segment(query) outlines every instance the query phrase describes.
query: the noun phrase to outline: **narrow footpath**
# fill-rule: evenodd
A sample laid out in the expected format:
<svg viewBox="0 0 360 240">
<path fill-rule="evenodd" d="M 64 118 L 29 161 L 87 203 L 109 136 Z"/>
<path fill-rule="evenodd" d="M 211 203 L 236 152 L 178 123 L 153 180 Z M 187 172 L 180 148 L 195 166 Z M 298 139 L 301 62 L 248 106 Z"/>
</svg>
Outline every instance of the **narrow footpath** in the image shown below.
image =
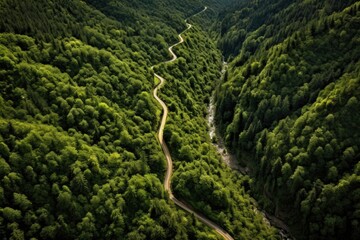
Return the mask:
<svg viewBox="0 0 360 240">
<path fill-rule="evenodd" d="M 234 240 L 228 233 L 215 223 L 210 220 L 205 216 L 197 212 L 190 207 L 186 203 L 179 200 L 173 195 L 171 188 L 171 178 L 173 170 L 173 164 L 170 152 L 163 138 L 163 133 L 168 113 L 168 109 L 165 103 L 159 98 L 157 94 L 159 90 L 165 83 L 165 79 L 154 72 L 155 77 L 161 81 L 156 87 L 153 92 L 153 96 L 161 105 L 163 110 L 163 114 L 158 132 L 158 136 L 159 142 L 165 155 L 167 162 L 167 169 L 165 178 L 164 182 L 164 186 L 165 190 L 169 193 L 169 198 L 178 206 L 184 210 L 192 214 L 199 220 L 208 226 L 213 229 L 225 239 L 228 240 Z M 174 62 L 177 58 L 176 54 L 173 52 L 173 48 L 178 45 L 185 41 L 181 35 L 193 26 L 185 21 L 188 28 L 178 35 L 180 41 L 173 45 L 168 49 L 172 56 L 173 56 L 171 60 L 165 62 L 165 63 Z M 203 10 L 193 16 L 197 15 L 207 10 L 207 6 Z M 152 69 L 156 66 L 152 66 L 151 69 Z"/>
</svg>

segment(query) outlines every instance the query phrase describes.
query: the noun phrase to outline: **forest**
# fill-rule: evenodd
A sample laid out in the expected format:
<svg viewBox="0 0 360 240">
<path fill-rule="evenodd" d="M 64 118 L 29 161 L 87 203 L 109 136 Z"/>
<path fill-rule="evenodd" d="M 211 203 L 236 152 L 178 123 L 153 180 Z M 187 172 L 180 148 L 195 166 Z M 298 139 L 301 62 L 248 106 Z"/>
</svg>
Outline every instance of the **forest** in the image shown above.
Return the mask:
<svg viewBox="0 0 360 240">
<path fill-rule="evenodd" d="M 359 38 L 360 21 L 359 2 L 354 0 L 338 1 L 333 0 L 319 1 L 307 1 L 285 0 L 279 1 L 261 0 L 236 2 L 233 7 L 220 13 L 218 23 L 213 29 L 220 29 L 217 33 L 218 45 L 229 61 L 229 69 L 216 94 L 217 104 L 216 120 L 227 145 L 237 156 L 241 164 L 251 169 L 252 184 L 251 191 L 263 208 L 288 222 L 296 239 L 358 239 L 360 235 L 359 227 L 360 221 L 360 132 L 359 123 L 360 57 Z"/>
<path fill-rule="evenodd" d="M 222 239 L 213 230 L 178 208 L 170 201 L 162 183 L 166 167 L 164 156 L 156 138 L 161 111 L 151 93 L 156 84 L 151 66 L 169 59 L 168 46 L 177 41 L 177 33 L 186 28 L 184 20 L 204 7 L 201 1 L 166 2 L 162 1 L 63 1 L 41 0 L 34 1 L 6 0 L 0 2 L 0 226 L 0 237 L 7 239 Z M 207 34 L 198 29 L 189 34 L 186 47 L 177 50 L 183 57 L 172 66 L 160 65 L 157 70 L 169 78 L 169 85 L 163 89 L 163 96 L 173 113 L 166 130 L 166 140 L 172 140 L 172 150 L 177 158 L 176 194 L 188 201 L 186 192 L 196 189 L 197 193 L 191 200 L 193 207 L 209 214 L 237 239 L 261 236 L 271 239 L 276 237 L 276 230 L 267 225 L 260 214 L 254 211 L 254 203 L 243 187 L 242 180 L 224 167 L 207 137 L 202 118 L 206 111 L 206 100 L 214 87 L 212 83 L 219 75 L 220 53 Z M 204 178 L 203 185 L 190 187 L 209 168 L 213 169 Z M 205 188 L 210 200 L 199 204 L 197 197 L 201 195 Z M 184 116 L 190 119 L 186 128 L 178 128 L 184 120 L 178 116 Z M 178 182 L 183 176 L 190 188 Z M 218 2 L 210 0 L 215 10 Z M 189 134 L 189 128 L 192 124 L 193 136 Z M 183 145 L 179 144 L 186 138 L 190 139 Z M 185 178 L 184 173 L 190 174 L 191 179 Z M 192 58 L 199 53 L 199 59 Z M 176 127 L 176 132 L 172 132 L 172 127 Z M 228 203 L 223 206 L 222 199 Z M 209 17 L 203 21 L 210 22 Z M 223 178 L 219 184 L 214 184 Z"/>
<path fill-rule="evenodd" d="M 158 93 L 170 110 L 163 135 L 173 159 L 172 191 L 177 198 L 220 226 L 235 239 L 283 239 L 278 229 L 269 224 L 261 209 L 285 221 L 296 239 L 358 239 L 360 235 L 360 103 L 360 35 L 360 3 L 355 0 L 279 0 L 73 0 L 1 0 L 0 5 L 0 238 L 13 240 L 32 239 L 223 239 L 214 230 L 174 204 L 163 185 L 167 164 L 157 136 L 163 110 L 151 93 L 158 84 L 154 71 L 167 80 Z M 216 102 L 216 126 L 228 149 L 250 173 L 245 175 L 231 169 L 225 164 L 209 136 L 206 118 L 210 99 L 214 94 Z M 173 49 L 179 59 L 171 63 L 165 62 L 172 58 L 167 48 L 178 41 L 178 34 L 186 29 L 186 18 L 194 26 L 182 35 L 185 41 Z M 229 64 L 222 79 L 220 74 L 224 58 Z M 205 7 L 207 11 L 193 17 Z"/>
<path fill-rule="evenodd" d="M 254 204 L 245 187 L 249 185 L 249 179 L 232 171 L 222 162 L 207 133 L 208 128 L 205 117 L 210 96 L 219 75 L 221 67 L 221 56 L 214 43 L 206 38 L 206 34 L 195 26 L 190 31 L 185 33 L 186 42 L 175 49 L 175 53 L 180 57 L 176 62 L 160 66 L 154 70 L 164 76 L 167 81 L 159 96 L 164 99 L 169 109 L 169 115 L 164 132 L 164 137 L 168 145 L 174 160 L 175 170 L 172 183 L 175 196 L 186 201 L 227 230 L 230 235 L 237 239 L 276 239 L 277 235 L 276 230 L 264 223 L 263 216 L 254 210 Z"/>
</svg>

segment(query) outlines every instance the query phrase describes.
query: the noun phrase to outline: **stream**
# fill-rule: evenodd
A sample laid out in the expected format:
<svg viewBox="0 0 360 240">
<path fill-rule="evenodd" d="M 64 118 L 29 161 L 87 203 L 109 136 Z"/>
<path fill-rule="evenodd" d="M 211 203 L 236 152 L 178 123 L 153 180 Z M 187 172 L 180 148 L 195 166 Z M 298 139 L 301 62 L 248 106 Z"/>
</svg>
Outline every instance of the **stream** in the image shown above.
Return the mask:
<svg viewBox="0 0 360 240">
<path fill-rule="evenodd" d="M 239 171 L 243 173 L 243 174 L 246 173 L 244 168 L 240 167 L 236 159 L 235 155 L 232 154 L 228 152 L 223 141 L 223 139 L 218 137 L 220 135 L 216 132 L 216 128 L 214 123 L 215 121 L 215 108 L 214 97 L 212 97 L 210 101 L 208 119 L 209 130 L 209 134 L 213 144 L 217 149 L 218 153 L 221 154 L 223 161 L 231 168 Z"/>
<path fill-rule="evenodd" d="M 236 156 L 227 151 L 225 144 L 219 133 L 216 128 L 215 121 L 215 98 L 214 94 L 213 94 L 210 100 L 209 106 L 208 110 L 207 121 L 209 128 L 209 134 L 212 141 L 212 143 L 216 148 L 218 152 L 221 156 L 223 160 L 230 168 L 238 171 L 243 174 L 248 174 L 248 169 L 240 166 L 237 161 Z M 223 61 L 220 81 L 222 81 L 227 69 L 227 62 Z"/>
<path fill-rule="evenodd" d="M 232 169 L 237 171 L 244 175 L 249 175 L 249 169 L 245 167 L 240 166 L 237 160 L 235 155 L 230 153 L 226 148 L 224 141 L 216 128 L 215 119 L 215 115 L 216 111 L 215 106 L 215 94 L 213 94 L 210 99 L 208 110 L 207 121 L 209 128 L 209 135 L 213 145 L 216 147 L 217 151 L 221 156 L 225 164 Z M 254 211 L 259 212 L 263 215 L 264 221 L 268 223 L 279 230 L 280 235 L 282 240 L 295 240 L 295 238 L 291 236 L 288 226 L 281 220 L 276 217 L 269 214 L 266 211 L 258 209 L 254 209 Z M 223 81 L 224 76 L 227 70 L 228 63 L 224 61 L 222 66 L 220 82 Z"/>
</svg>

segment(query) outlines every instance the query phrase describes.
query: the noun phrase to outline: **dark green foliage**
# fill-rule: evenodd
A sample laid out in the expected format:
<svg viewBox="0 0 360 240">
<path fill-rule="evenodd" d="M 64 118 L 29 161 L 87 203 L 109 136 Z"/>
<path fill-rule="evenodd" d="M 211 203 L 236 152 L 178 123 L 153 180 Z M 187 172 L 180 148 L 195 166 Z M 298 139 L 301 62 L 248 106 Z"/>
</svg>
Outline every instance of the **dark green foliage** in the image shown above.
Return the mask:
<svg viewBox="0 0 360 240">
<path fill-rule="evenodd" d="M 228 146 L 236 153 L 240 160 L 250 168 L 254 177 L 254 189 L 260 202 L 265 208 L 279 216 L 288 220 L 293 227 L 294 233 L 299 239 L 358 239 L 360 234 L 358 229 L 359 215 L 359 171 L 360 137 L 359 118 L 360 59 L 359 36 L 360 22 L 359 1 L 263 1 L 243 1 L 233 12 L 223 13 L 222 30 L 219 43 L 227 55 L 232 55 L 227 80 L 222 83 L 217 94 L 217 114 L 216 118 Z"/>
</svg>

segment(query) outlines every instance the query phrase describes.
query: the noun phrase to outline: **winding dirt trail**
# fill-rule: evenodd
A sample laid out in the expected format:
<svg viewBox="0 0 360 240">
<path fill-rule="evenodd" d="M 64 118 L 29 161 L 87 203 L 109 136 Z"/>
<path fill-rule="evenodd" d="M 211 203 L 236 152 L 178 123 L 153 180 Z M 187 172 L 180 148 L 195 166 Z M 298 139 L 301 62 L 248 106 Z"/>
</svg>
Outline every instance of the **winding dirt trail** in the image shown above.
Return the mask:
<svg viewBox="0 0 360 240">
<path fill-rule="evenodd" d="M 170 152 L 163 138 L 163 133 L 168 113 L 168 109 L 165 103 L 158 97 L 158 93 L 159 89 L 163 86 L 165 82 L 164 78 L 155 73 L 154 72 L 155 77 L 159 79 L 160 83 L 156 87 L 153 92 L 154 98 L 159 102 L 163 109 L 163 113 L 160 126 L 158 132 L 158 138 L 161 146 L 166 158 L 167 162 L 167 170 L 164 182 L 164 186 L 165 190 L 169 193 L 169 198 L 178 206 L 189 213 L 194 215 L 197 219 L 201 221 L 208 226 L 213 229 L 225 239 L 228 240 L 233 240 L 233 238 L 224 230 L 219 226 L 200 213 L 198 213 L 186 204 L 186 203 L 179 200 L 173 195 L 171 188 L 171 178 L 173 170 L 173 164 Z M 181 35 L 192 27 L 192 25 L 187 23 L 187 20 L 185 20 L 187 27 L 187 29 L 178 35 L 180 41 L 174 45 L 170 46 L 168 50 L 171 54 L 173 56 L 171 60 L 165 62 L 165 63 L 174 62 L 177 58 L 176 54 L 173 52 L 173 48 L 178 45 L 185 41 Z M 206 6 L 202 11 L 192 16 L 194 16 L 207 10 Z M 152 69 L 156 66 L 152 66 L 151 69 Z"/>
</svg>

